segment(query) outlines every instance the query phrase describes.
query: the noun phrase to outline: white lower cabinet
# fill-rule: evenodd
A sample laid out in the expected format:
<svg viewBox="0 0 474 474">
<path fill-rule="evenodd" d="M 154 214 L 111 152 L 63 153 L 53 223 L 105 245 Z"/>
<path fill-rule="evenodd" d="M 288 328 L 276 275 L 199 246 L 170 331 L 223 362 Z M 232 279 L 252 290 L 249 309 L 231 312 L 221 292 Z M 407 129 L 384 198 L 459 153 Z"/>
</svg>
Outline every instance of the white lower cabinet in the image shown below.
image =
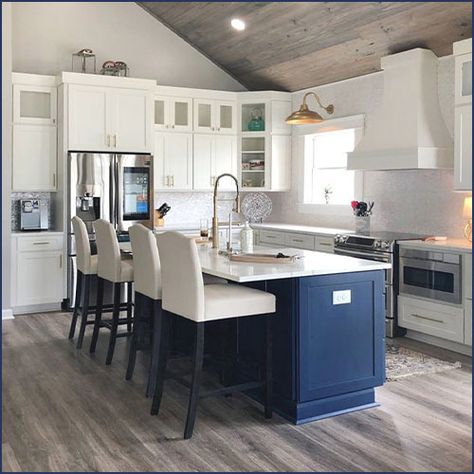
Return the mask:
<svg viewBox="0 0 474 474">
<path fill-rule="evenodd" d="M 284 233 L 284 242 L 285 246 L 305 249 L 310 250 L 314 250 L 314 245 L 315 239 L 314 235 L 305 234 L 297 233 Z"/>
<path fill-rule="evenodd" d="M 334 236 L 315 236 L 315 244 L 314 249 L 317 251 L 329 253 L 334 253 Z"/>
<path fill-rule="evenodd" d="M 154 186 L 155 190 L 174 190 L 176 191 L 192 189 L 192 134 L 188 133 L 167 133 L 155 132 L 154 149 Z"/>
<path fill-rule="evenodd" d="M 12 305 L 14 309 L 19 307 L 23 308 L 29 306 L 34 307 L 38 305 L 60 305 L 63 299 L 64 285 L 63 236 L 43 234 L 32 236 L 15 235 L 12 239 L 12 251 L 13 255 L 12 276 Z"/>
<path fill-rule="evenodd" d="M 398 322 L 401 327 L 460 343 L 464 344 L 464 308 L 460 307 L 437 303 L 431 301 L 399 295 L 398 300 Z"/>
<path fill-rule="evenodd" d="M 258 231 L 258 243 L 265 246 L 269 246 L 290 247 L 329 253 L 333 253 L 334 249 L 334 236 L 330 235 L 319 235 L 298 233 L 262 229 Z"/>
</svg>

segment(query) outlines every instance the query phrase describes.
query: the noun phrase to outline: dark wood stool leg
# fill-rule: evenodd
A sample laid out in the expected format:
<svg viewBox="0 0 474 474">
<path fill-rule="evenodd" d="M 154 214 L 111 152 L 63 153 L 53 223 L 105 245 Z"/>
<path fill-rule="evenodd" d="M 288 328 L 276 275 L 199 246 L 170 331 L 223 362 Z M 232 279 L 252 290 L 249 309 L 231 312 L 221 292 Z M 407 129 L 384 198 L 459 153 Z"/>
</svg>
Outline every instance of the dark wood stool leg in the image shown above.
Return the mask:
<svg viewBox="0 0 474 474">
<path fill-rule="evenodd" d="M 137 349 L 141 331 L 142 319 L 144 315 L 142 315 L 143 306 L 143 302 L 144 296 L 139 293 L 135 292 L 135 306 L 132 338 L 129 351 L 129 356 L 127 369 L 126 374 L 126 380 L 131 380 L 134 371 L 136 358 Z"/>
<path fill-rule="evenodd" d="M 264 376 L 264 390 L 263 397 L 265 418 L 269 419 L 272 418 L 272 388 L 273 384 L 272 365 L 272 357 L 273 359 L 272 350 L 273 343 L 272 336 L 272 325 L 273 323 L 271 314 L 265 318 L 265 341 L 264 368 L 263 372 Z"/>
<path fill-rule="evenodd" d="M 157 319 L 161 317 L 162 308 L 161 305 L 161 300 L 152 300 L 152 310 L 150 316 L 151 327 L 153 328 L 152 345 L 149 370 L 147 387 L 146 392 L 146 397 L 150 397 L 154 392 L 156 385 L 157 374 L 159 358 L 159 343 L 158 343 L 160 336 L 159 328 L 159 324 L 157 324 Z"/>
<path fill-rule="evenodd" d="M 89 308 L 90 288 L 91 280 L 92 276 L 83 274 L 83 285 L 84 289 L 82 293 L 83 293 L 83 299 L 81 315 L 81 322 L 79 335 L 77 343 L 77 349 L 81 349 L 82 347 L 85 331 L 88 319 Z"/>
<path fill-rule="evenodd" d="M 97 342 L 101 325 L 102 311 L 103 307 L 104 285 L 104 280 L 98 276 L 97 283 L 97 292 L 96 311 L 94 327 L 93 334 L 90 347 L 90 353 L 94 353 L 96 349 Z"/>
<path fill-rule="evenodd" d="M 133 291 L 133 282 L 128 282 L 126 283 L 127 289 L 127 331 L 130 332 L 132 331 L 132 319 L 133 311 L 132 313 L 133 307 L 133 297 L 132 299 Z"/>
<path fill-rule="evenodd" d="M 194 349 L 194 363 L 191 389 L 188 407 L 188 411 L 184 435 L 184 439 L 190 439 L 192 436 L 196 417 L 202 371 L 204 347 L 204 323 L 196 323 L 196 327 Z"/>
<path fill-rule="evenodd" d="M 68 337 L 69 339 L 73 339 L 75 331 L 78 316 L 79 312 L 80 304 L 82 289 L 82 273 L 78 270 L 76 273 L 76 284 L 75 301 L 74 310 Z"/>
<path fill-rule="evenodd" d="M 120 314 L 121 292 L 121 287 L 122 283 L 114 283 L 114 303 L 112 320 L 112 324 L 110 333 L 109 344 L 106 360 L 106 365 L 110 365 L 112 361 L 117 337 L 117 333 L 119 321 Z"/>
<path fill-rule="evenodd" d="M 159 412 L 162 396 L 167 363 L 168 355 L 170 315 L 164 310 L 155 315 L 154 323 L 155 325 L 154 332 L 161 335 L 155 340 L 159 343 L 155 345 L 154 349 L 158 354 L 158 362 L 155 388 L 153 398 L 151 410 L 151 415 L 157 415 Z"/>
</svg>

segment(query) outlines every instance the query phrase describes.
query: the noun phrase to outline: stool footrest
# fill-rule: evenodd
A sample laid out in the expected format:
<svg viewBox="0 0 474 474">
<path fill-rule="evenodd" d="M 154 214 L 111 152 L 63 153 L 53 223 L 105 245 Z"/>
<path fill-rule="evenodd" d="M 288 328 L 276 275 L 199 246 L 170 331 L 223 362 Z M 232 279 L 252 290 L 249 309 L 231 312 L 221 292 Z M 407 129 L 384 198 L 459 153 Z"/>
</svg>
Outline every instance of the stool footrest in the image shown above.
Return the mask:
<svg viewBox="0 0 474 474">
<path fill-rule="evenodd" d="M 256 381 L 252 382 L 248 382 L 220 388 L 208 391 L 202 392 L 199 396 L 200 398 L 204 398 L 212 396 L 226 395 L 231 393 L 240 392 L 248 390 L 262 387 L 264 384 L 260 381 Z"/>
</svg>

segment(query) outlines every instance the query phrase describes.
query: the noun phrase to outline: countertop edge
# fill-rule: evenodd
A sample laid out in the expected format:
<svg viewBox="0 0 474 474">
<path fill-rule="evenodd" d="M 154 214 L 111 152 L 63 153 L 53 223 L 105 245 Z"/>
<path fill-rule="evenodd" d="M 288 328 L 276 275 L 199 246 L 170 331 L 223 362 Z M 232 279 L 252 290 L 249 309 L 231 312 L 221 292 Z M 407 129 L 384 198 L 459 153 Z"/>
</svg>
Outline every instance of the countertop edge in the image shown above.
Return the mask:
<svg viewBox="0 0 474 474">
<path fill-rule="evenodd" d="M 446 241 L 402 241 L 398 242 L 399 247 L 430 250 L 445 251 L 457 252 L 469 254 L 472 254 L 472 248 L 466 240 L 465 245 L 461 239 L 457 242 L 458 239 L 449 239 Z"/>
</svg>

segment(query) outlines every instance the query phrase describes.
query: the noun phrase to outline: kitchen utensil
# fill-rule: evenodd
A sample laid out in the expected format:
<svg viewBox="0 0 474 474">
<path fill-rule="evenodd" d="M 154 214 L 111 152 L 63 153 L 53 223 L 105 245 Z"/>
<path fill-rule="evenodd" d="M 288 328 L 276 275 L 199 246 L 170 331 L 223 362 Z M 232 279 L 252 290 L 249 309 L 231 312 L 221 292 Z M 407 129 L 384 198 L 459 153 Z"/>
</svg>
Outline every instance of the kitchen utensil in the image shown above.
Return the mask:
<svg viewBox="0 0 474 474">
<path fill-rule="evenodd" d="M 248 253 L 242 253 L 238 254 L 233 254 L 229 255 L 229 261 L 252 263 L 280 264 L 288 264 L 293 263 L 302 257 L 296 255 L 292 256 L 289 256 L 279 253 L 275 255 L 270 254 Z"/>
</svg>

